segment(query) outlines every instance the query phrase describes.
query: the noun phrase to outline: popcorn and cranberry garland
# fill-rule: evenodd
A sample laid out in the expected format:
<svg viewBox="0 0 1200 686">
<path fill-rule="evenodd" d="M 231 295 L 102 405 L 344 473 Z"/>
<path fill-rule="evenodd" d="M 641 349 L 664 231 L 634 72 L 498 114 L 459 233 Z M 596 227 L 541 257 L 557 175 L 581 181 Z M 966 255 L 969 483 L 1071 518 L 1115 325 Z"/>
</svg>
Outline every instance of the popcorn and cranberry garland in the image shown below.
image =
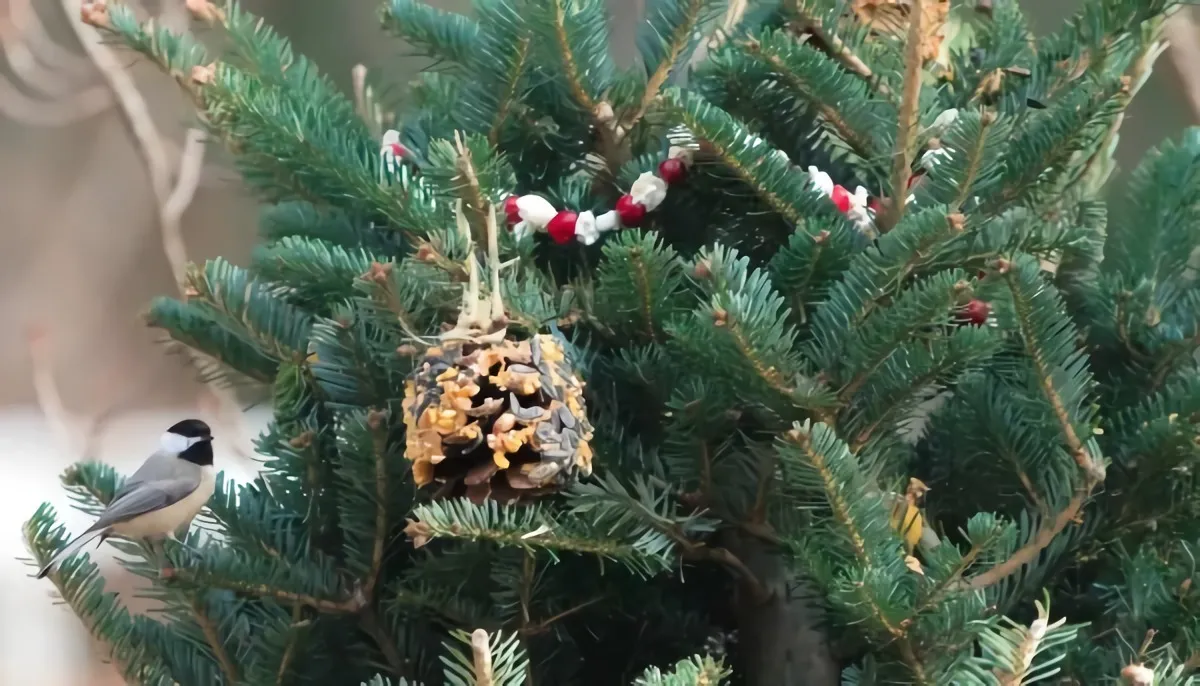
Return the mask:
<svg viewBox="0 0 1200 686">
<path fill-rule="evenodd" d="M 874 234 L 874 209 L 869 206 L 870 197 L 867 189 L 861 186 L 857 187 L 855 193 L 851 194 L 845 187 L 834 183 L 828 173 L 819 170 L 814 166 L 809 166 L 807 170 L 812 184 L 821 193 L 829 197 L 839 211 L 856 224 L 860 231 L 870 234 Z"/>
<path fill-rule="evenodd" d="M 564 245 L 574 239 L 585 245 L 593 245 L 604 232 L 640 226 L 649 212 L 654 211 L 665 199 L 669 187 L 686 181 L 692 161 L 691 149 L 672 145 L 666 158 L 658 165 L 658 174 L 644 171 L 633 184 L 628 194 L 621 196 L 613 209 L 598 215 L 590 211 L 558 210 L 547 200 L 537 195 L 509 196 L 504 204 L 507 222 L 518 241 L 531 232 L 545 231 L 556 244 Z M 881 208 L 879 199 L 871 196 L 867 189 L 859 185 L 853 194 L 840 184 L 835 184 L 829 174 L 810 165 L 807 169 L 811 185 L 822 194 L 865 235 L 876 236 L 875 217 Z M 911 190 L 924 173 L 952 157 L 936 137 L 949 129 L 958 118 L 958 110 L 951 109 L 941 113 L 924 133 L 933 135 L 918 162 L 919 171 L 911 176 L 908 185 Z M 397 131 L 389 130 L 383 136 L 380 154 L 388 171 L 394 174 L 400 161 L 408 155 Z M 751 142 L 766 144 L 759 137 L 750 135 Z M 791 163 L 785 152 L 775 151 L 784 160 Z M 913 202 L 911 194 L 907 202 Z M 969 316 L 972 321 L 979 317 Z"/>
<path fill-rule="evenodd" d="M 504 206 L 507 219 L 515 237 L 519 240 L 531 232 L 545 231 L 556 244 L 567 244 L 573 239 L 585 245 L 593 245 L 602 233 L 625 227 L 629 228 L 641 225 L 647 213 L 656 209 L 665 200 L 669 186 L 677 185 L 687 179 L 692 154 L 686 148 L 671 147 L 668 158 L 659 164 L 658 173 L 645 172 L 635 181 L 627 194 L 618 199 L 614 209 L 597 215 L 590 211 L 578 212 L 557 209 L 546 199 L 534 194 L 508 197 Z"/>
</svg>

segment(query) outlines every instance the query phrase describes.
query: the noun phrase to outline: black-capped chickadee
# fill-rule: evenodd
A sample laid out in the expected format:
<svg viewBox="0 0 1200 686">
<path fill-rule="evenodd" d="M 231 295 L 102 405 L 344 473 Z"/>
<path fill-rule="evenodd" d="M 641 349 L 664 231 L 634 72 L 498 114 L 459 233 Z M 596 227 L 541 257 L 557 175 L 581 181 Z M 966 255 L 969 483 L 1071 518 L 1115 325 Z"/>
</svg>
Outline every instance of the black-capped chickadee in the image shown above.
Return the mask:
<svg viewBox="0 0 1200 686">
<path fill-rule="evenodd" d="M 215 489 L 211 430 L 205 422 L 195 419 L 187 419 L 172 425 L 161 438 L 160 448 L 121 486 L 98 519 L 89 529 L 59 550 L 36 576 L 41 579 L 60 561 L 76 553 L 79 549 L 98 536 L 101 542 L 111 535 L 159 542 L 187 526 L 207 503 Z"/>
</svg>

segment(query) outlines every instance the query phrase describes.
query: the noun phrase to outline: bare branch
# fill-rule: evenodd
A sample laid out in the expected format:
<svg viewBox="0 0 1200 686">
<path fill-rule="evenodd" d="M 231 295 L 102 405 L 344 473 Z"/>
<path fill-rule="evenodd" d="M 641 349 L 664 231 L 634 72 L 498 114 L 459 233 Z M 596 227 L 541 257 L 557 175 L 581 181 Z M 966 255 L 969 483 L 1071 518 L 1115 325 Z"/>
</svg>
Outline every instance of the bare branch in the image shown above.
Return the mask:
<svg viewBox="0 0 1200 686">
<path fill-rule="evenodd" d="M 181 219 L 193 196 L 203 163 L 203 134 L 196 130 L 189 131 L 177 174 L 173 174 L 169 161 L 166 142 L 156 127 L 144 97 L 111 48 L 104 44 L 96 30 L 86 26 L 78 17 L 77 0 L 61 0 L 62 5 L 80 42 L 116 98 L 118 109 L 127 124 L 147 171 L 156 205 L 164 249 L 181 296 L 187 298 L 185 281 L 188 261 L 186 247 L 182 237 Z M 211 381 L 207 385 L 218 406 L 217 415 L 230 422 L 231 443 L 239 454 L 246 454 L 242 446 L 248 443 L 237 401 L 231 390 Z M 190 348 L 185 348 L 194 364 L 204 359 L 203 355 Z"/>
<path fill-rule="evenodd" d="M 205 142 L 205 135 L 203 131 L 194 128 L 188 130 L 181 155 L 178 175 L 174 186 L 163 204 L 160 214 L 163 247 L 177 283 L 183 283 L 186 278 L 186 270 L 188 262 L 186 246 L 182 234 L 182 216 L 191 203 L 200 180 L 204 164 Z"/>
</svg>

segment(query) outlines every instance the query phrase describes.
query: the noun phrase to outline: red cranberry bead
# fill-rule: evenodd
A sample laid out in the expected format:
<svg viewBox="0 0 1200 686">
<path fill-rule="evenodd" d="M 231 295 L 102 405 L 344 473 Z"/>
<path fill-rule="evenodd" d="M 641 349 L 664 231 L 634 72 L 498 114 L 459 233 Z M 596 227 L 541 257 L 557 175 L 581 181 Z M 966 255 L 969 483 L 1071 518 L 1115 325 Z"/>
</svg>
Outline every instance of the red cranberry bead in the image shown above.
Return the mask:
<svg viewBox="0 0 1200 686">
<path fill-rule="evenodd" d="M 851 209 L 852 203 L 852 196 L 845 188 L 840 185 L 834 185 L 830 196 L 832 201 L 840 212 L 845 213 Z"/>
<path fill-rule="evenodd" d="M 670 158 L 660 163 L 658 170 L 660 178 L 669 185 L 674 185 L 683 181 L 687 175 L 687 167 L 682 161 L 676 158 Z"/>
<path fill-rule="evenodd" d="M 521 221 L 518 205 L 518 197 L 514 195 L 505 199 L 504 204 L 504 211 L 509 225 L 515 225 Z"/>
<path fill-rule="evenodd" d="M 989 303 L 978 299 L 971 299 L 963 308 L 961 314 L 963 319 L 970 324 L 980 326 L 986 324 L 991 312 L 991 307 Z"/>
<path fill-rule="evenodd" d="M 620 219 L 622 225 L 628 227 L 636 227 L 640 225 L 644 219 L 646 214 L 646 209 L 644 205 L 633 200 L 631 195 L 627 194 L 620 197 L 616 204 L 615 209 Z"/>
<path fill-rule="evenodd" d="M 569 243 L 575 236 L 575 230 L 578 217 L 577 213 L 565 210 L 559 212 L 550 220 L 546 226 L 547 232 L 553 241 L 558 244 L 563 245 Z"/>
</svg>

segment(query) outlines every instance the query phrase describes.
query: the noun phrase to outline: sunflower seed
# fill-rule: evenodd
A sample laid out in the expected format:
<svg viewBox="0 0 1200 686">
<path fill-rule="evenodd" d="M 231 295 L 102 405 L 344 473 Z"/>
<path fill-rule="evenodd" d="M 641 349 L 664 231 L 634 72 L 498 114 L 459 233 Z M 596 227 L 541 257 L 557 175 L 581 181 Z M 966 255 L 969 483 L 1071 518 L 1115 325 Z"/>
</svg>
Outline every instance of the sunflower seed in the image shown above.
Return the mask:
<svg viewBox="0 0 1200 686">
<path fill-rule="evenodd" d="M 575 418 L 567 407 L 563 406 L 558 407 L 556 412 L 557 418 L 564 426 L 570 429 L 574 429 L 577 423 Z"/>
<path fill-rule="evenodd" d="M 535 367 L 542 367 L 542 351 L 541 344 L 537 336 L 535 336 L 530 340 L 531 356 L 531 361 Z"/>
</svg>

